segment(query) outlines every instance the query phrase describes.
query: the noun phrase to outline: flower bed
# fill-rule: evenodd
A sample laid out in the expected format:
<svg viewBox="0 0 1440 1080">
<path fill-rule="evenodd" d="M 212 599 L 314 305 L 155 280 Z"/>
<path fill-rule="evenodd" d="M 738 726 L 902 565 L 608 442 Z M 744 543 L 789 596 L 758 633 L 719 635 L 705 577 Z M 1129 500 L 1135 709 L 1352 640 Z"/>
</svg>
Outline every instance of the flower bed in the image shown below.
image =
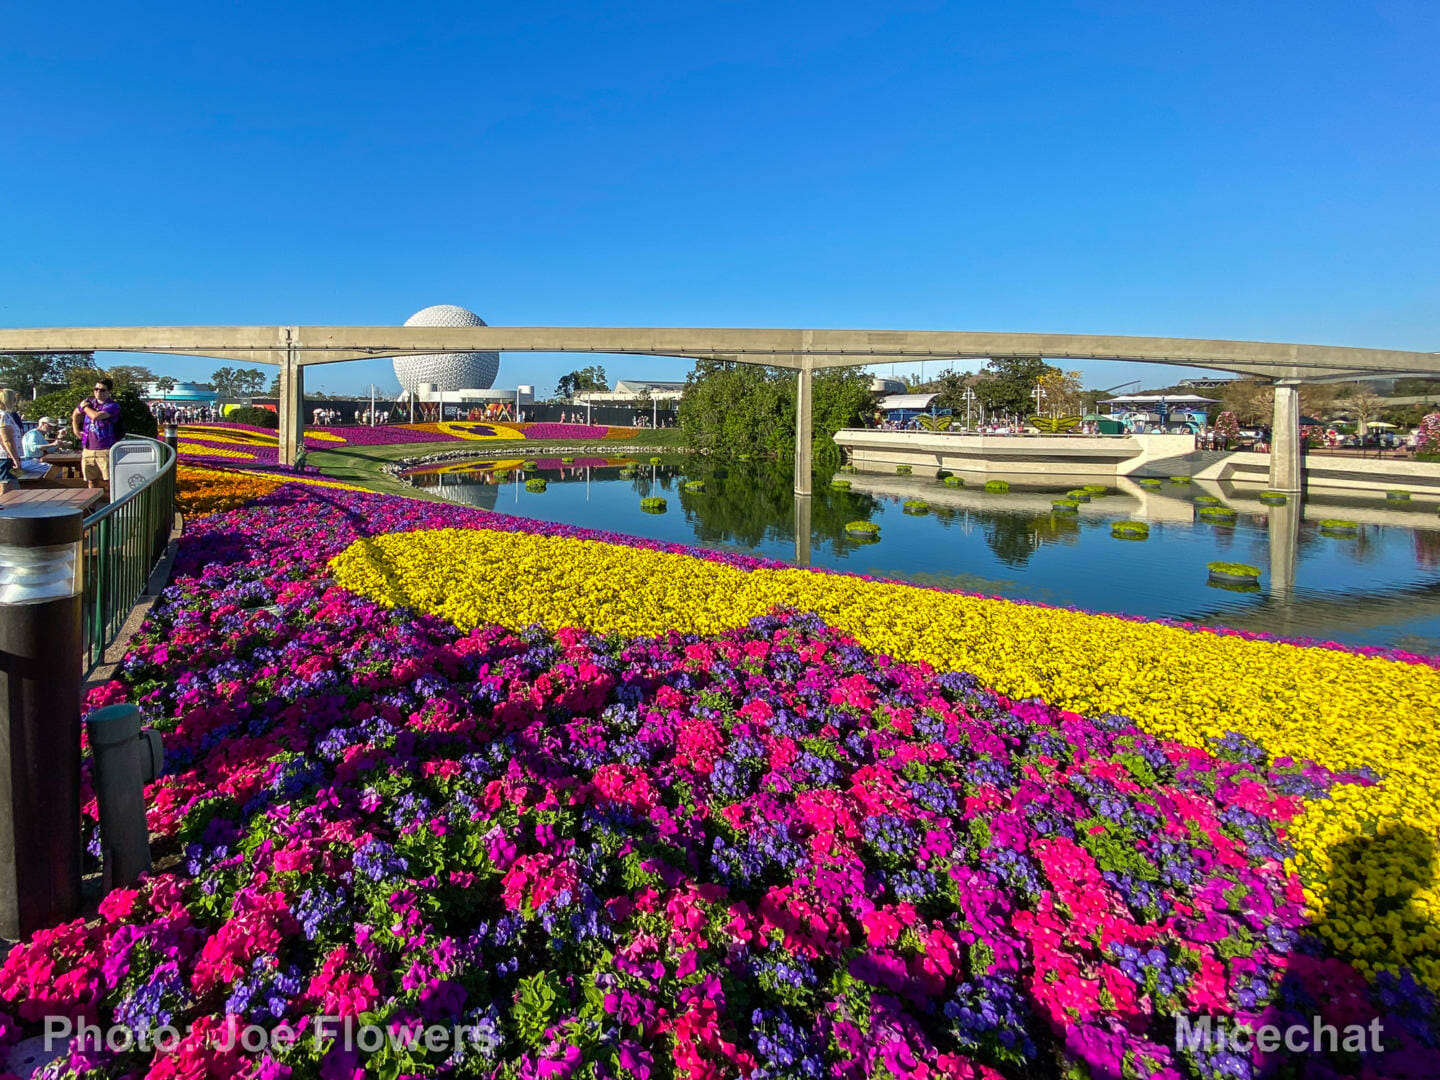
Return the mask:
<svg viewBox="0 0 1440 1080">
<path fill-rule="evenodd" d="M 1074 1064 L 1096 1077 L 1223 1075 L 1232 1059 L 1174 1050 L 1175 1011 L 1271 1022 L 1363 1023 L 1383 1010 L 1388 1057 L 1367 1068 L 1433 1076 L 1440 1065 L 1420 1042 L 1436 1019 L 1428 991 L 1369 962 L 1434 972 L 1413 860 L 1434 820 L 1436 671 L 1421 665 L 902 586 L 386 496 L 287 485 L 252 504 L 196 522 L 183 541 L 174 578 L 101 701 L 136 699 L 166 728 L 170 772 L 146 793 L 166 870 L 105 898 L 100 922 L 70 924 L 18 945 L 0 967 L 0 1001 L 32 1031 L 45 1012 L 143 1024 L 197 1024 L 195 1036 L 149 1070 L 152 1076 L 358 1076 L 356 1056 L 305 1037 L 269 1065 L 206 1045 L 203 1035 L 243 1021 L 305 1025 L 319 1014 L 471 1026 L 481 1033 L 459 1064 L 423 1051 L 381 1051 L 369 1075 L 441 1073 L 502 1077 L 976 1077 L 1057 1075 Z M 73 1058 L 113 1077 L 148 1060 Z M 1312 745 L 1336 772 L 1294 760 Z M 792 602 L 818 615 L 768 614 L 771 604 Z M 1361 1064 L 1341 1054 L 1327 1059 L 1338 1076 Z M 1275 758 L 1228 727 L 1261 737 Z M 1397 957 L 1396 936 L 1422 945 Z"/>
</svg>

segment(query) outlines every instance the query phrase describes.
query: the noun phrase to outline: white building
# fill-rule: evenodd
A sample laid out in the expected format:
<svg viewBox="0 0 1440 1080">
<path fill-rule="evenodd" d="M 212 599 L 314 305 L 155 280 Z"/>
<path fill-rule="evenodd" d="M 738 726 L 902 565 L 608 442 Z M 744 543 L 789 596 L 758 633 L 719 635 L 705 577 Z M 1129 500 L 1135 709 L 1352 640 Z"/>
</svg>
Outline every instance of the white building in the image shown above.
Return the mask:
<svg viewBox="0 0 1440 1080">
<path fill-rule="evenodd" d="M 573 404 L 612 405 L 632 404 L 639 400 L 652 401 L 664 404 L 678 404 L 684 391 L 685 382 L 633 380 L 619 380 L 612 391 L 579 391 L 568 400 Z"/>
</svg>

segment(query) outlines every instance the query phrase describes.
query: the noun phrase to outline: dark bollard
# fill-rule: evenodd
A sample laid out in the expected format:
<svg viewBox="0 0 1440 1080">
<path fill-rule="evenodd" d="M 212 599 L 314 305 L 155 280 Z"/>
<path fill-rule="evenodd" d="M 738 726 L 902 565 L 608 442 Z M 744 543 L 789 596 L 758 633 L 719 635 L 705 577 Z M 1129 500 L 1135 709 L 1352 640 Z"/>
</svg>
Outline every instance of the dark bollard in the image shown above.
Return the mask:
<svg viewBox="0 0 1440 1080">
<path fill-rule="evenodd" d="M 79 910 L 81 869 L 80 774 L 80 715 L 82 676 L 81 566 L 82 514 L 72 509 L 39 506 L 0 513 L 0 937 L 15 939 L 74 916 Z"/>
<path fill-rule="evenodd" d="M 178 451 L 178 425 L 174 424 L 165 424 L 163 431 L 163 441 L 173 450 Z"/>
<path fill-rule="evenodd" d="M 164 763 L 159 734 L 141 727 L 141 712 L 134 704 L 106 706 L 87 715 L 86 730 L 93 757 L 93 778 L 99 813 L 104 885 L 107 890 L 133 884 L 141 873 L 151 869 L 148 827 L 143 796 L 144 785 L 159 775 Z"/>
</svg>

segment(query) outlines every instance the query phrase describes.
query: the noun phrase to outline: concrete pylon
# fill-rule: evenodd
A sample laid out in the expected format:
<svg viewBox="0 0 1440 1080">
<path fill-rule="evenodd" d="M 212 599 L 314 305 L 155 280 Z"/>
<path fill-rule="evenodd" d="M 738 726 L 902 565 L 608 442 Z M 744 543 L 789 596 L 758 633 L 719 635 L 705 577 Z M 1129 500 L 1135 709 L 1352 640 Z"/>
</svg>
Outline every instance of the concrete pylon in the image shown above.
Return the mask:
<svg viewBox="0 0 1440 1080">
<path fill-rule="evenodd" d="M 799 356 L 800 366 L 797 372 L 795 468 L 794 477 L 794 491 L 797 496 L 809 496 L 812 492 L 813 447 L 812 434 L 813 360 L 809 355 Z"/>
<path fill-rule="evenodd" d="M 1274 405 L 1270 454 L 1269 487 L 1274 490 L 1297 494 L 1302 488 L 1302 470 L 1299 400 L 1298 386 L 1291 384 L 1277 383 L 1274 387 Z"/>
<path fill-rule="evenodd" d="M 303 384 L 304 378 L 298 350 L 293 346 L 279 354 L 279 464 L 293 467 L 297 462 L 303 443 L 304 418 L 303 411 Z"/>
</svg>

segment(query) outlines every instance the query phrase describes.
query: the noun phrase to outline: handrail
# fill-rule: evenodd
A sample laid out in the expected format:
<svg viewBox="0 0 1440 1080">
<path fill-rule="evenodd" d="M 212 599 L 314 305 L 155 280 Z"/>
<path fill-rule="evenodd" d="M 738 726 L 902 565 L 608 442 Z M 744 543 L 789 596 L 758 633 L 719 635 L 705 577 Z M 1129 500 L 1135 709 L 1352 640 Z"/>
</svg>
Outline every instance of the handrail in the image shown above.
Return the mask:
<svg viewBox="0 0 1440 1080">
<path fill-rule="evenodd" d="M 83 608 L 85 664 L 87 675 L 102 661 L 107 648 L 114 642 L 137 599 L 144 593 L 150 574 L 168 544 L 173 524 L 177 452 L 163 441 L 143 436 L 161 447 L 162 463 L 157 473 L 136 489 L 85 518 L 83 525 L 84 591 Z"/>
</svg>

